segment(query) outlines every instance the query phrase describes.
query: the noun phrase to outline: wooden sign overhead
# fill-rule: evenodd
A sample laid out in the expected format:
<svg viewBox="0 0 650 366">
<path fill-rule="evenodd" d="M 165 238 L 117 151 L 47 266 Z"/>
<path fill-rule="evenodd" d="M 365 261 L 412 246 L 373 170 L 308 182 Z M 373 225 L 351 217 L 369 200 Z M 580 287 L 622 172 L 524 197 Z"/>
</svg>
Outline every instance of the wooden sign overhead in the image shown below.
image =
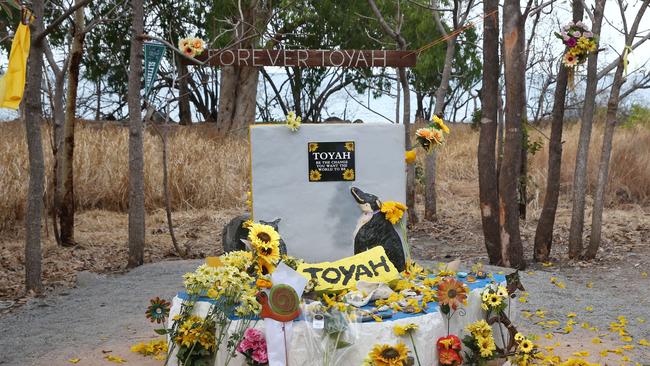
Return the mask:
<svg viewBox="0 0 650 366">
<path fill-rule="evenodd" d="M 416 65 L 416 51 L 364 50 L 278 50 L 256 49 L 209 49 L 195 59 L 206 63 L 213 66 L 251 66 L 255 67 L 268 66 L 313 67 L 338 67 L 355 68 L 378 67 L 412 67 Z"/>
</svg>

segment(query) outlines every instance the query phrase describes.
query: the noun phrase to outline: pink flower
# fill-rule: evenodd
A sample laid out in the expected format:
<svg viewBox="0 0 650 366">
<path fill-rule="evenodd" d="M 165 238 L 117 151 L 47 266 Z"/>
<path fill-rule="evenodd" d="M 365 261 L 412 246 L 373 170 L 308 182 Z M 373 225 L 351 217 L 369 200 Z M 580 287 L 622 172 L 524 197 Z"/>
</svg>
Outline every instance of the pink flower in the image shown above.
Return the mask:
<svg viewBox="0 0 650 366">
<path fill-rule="evenodd" d="M 245 353 L 249 351 L 249 350 L 253 350 L 257 348 L 255 343 L 250 341 L 246 338 L 244 338 L 239 344 L 237 347 L 237 351 L 241 353 Z"/>
<path fill-rule="evenodd" d="M 574 31 L 572 34 L 573 36 L 577 38 L 581 37 L 581 35 L 582 35 L 580 31 Z"/>
<path fill-rule="evenodd" d="M 584 32 L 583 36 L 584 35 L 587 38 L 593 38 L 593 33 L 588 31 L 589 32 Z"/>
<path fill-rule="evenodd" d="M 253 343 L 257 343 L 261 342 L 266 340 L 265 339 L 264 334 L 259 330 L 253 328 L 249 328 L 245 331 L 244 336 L 244 338 L 247 339 Z"/>
<path fill-rule="evenodd" d="M 263 364 L 268 362 L 268 357 L 266 347 L 255 350 L 252 354 L 252 357 L 254 361 L 258 363 Z"/>
</svg>

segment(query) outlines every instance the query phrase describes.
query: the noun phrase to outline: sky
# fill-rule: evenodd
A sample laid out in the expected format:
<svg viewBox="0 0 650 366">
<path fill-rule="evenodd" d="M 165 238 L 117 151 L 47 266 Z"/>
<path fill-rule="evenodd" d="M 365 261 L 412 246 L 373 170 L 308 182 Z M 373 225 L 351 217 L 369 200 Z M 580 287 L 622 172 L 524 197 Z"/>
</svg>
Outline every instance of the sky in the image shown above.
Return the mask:
<svg viewBox="0 0 650 366">
<path fill-rule="evenodd" d="M 344 91 L 335 94 L 330 100 L 325 110 L 325 115 L 332 115 L 353 120 L 359 118 L 365 121 L 388 121 L 382 115 L 394 120 L 397 100 L 386 95 L 378 99 L 369 98 L 365 95 L 359 95 L 351 88 L 347 88 L 354 99 Z M 617 57 L 624 47 L 624 39 L 620 31 L 622 23 L 617 0 L 607 0 L 605 11 L 606 17 L 600 37 L 600 47 L 605 49 L 599 54 L 599 65 L 603 66 L 608 64 Z M 565 0 L 558 0 L 551 6 L 547 7 L 541 16 L 536 38 L 550 39 L 551 51 L 555 56 L 560 55 L 564 48 L 561 42 L 553 37 L 552 33 L 571 20 L 570 2 Z M 641 72 L 650 72 L 650 40 L 628 55 L 630 72 L 639 68 Z M 540 93 L 536 89 L 535 81 L 543 80 L 544 69 L 533 70 L 529 74 L 531 78 L 528 89 L 530 104 L 534 104 Z M 630 96 L 628 103 L 635 102 L 650 106 L 650 90 L 642 90 Z M 626 3 L 627 7 L 625 13 L 628 19 L 628 28 L 641 5 L 641 0 L 633 0 Z M 650 10 L 648 10 L 641 21 L 639 29 L 642 35 L 650 31 Z M 16 118 L 17 113 L 12 110 L 0 109 L 0 120 Z M 7 64 L 7 54 L 0 54 L 0 67 L 4 70 Z M 268 69 L 274 79 L 283 77 L 283 71 Z M 469 19 L 480 19 L 481 14 L 479 5 Z M 466 114 L 464 110 L 459 113 L 460 118 L 467 119 L 471 112 L 471 106 Z M 540 42 L 536 49 L 548 48 L 549 42 Z M 412 99 L 412 114 L 415 114 L 415 95 Z M 586 15 L 584 22 L 591 27 L 591 22 Z M 587 1 L 589 7 L 593 7 L 593 1 Z M 576 91 L 580 91 L 580 84 L 578 80 Z M 281 111 L 277 110 L 276 114 L 281 118 Z M 584 73 L 585 66 L 578 73 Z M 530 32 L 530 20 L 527 32 Z M 480 21 L 475 25 L 480 28 Z M 363 102 L 362 106 L 357 101 Z"/>
</svg>

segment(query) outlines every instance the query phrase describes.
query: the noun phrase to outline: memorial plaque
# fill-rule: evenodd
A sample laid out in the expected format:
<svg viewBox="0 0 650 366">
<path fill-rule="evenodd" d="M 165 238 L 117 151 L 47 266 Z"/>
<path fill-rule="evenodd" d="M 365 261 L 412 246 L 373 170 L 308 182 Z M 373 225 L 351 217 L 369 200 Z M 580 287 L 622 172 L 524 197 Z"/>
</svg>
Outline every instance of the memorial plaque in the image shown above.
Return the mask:
<svg viewBox="0 0 650 366">
<path fill-rule="evenodd" d="M 355 158 L 354 154 L 355 144 L 352 140 L 345 142 L 309 142 L 307 146 L 309 166 L 308 178 L 310 182 L 350 181 L 355 181 Z"/>
<path fill-rule="evenodd" d="M 261 124 L 251 126 L 250 132 L 251 154 L 251 185 L 253 206 L 252 213 L 254 220 L 272 221 L 280 217 L 278 225 L 279 232 L 286 244 L 288 253 L 312 263 L 337 260 L 354 255 L 354 237 L 357 223 L 362 214 L 359 206 L 349 191 L 354 186 L 377 196 L 382 200 L 405 202 L 405 190 L 406 182 L 404 152 L 404 126 L 390 123 L 365 123 L 361 124 L 304 124 L 294 133 L 282 124 L 271 125 Z M 310 163 L 315 164 L 309 152 L 309 143 L 318 143 L 321 152 L 350 152 L 349 156 L 328 155 L 328 164 L 337 163 L 331 172 L 321 172 L 320 181 L 309 180 Z M 346 180 L 342 176 L 346 169 L 354 169 L 354 180 Z M 327 174 L 333 174 L 336 169 L 337 179 L 327 181 Z M 344 145 L 350 142 L 354 143 L 353 154 Z"/>
</svg>

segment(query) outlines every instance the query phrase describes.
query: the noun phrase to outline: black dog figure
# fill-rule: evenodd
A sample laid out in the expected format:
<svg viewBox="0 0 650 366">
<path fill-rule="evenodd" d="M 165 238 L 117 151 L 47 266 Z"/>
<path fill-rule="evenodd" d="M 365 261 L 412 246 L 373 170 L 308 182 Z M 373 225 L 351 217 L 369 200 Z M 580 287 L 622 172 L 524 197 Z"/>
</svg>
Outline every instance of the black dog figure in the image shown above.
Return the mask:
<svg viewBox="0 0 650 366">
<path fill-rule="evenodd" d="M 387 220 L 384 214 L 380 211 L 381 203 L 377 196 L 364 192 L 358 188 L 352 186 L 351 193 L 363 212 L 359 220 L 354 235 L 354 253 L 357 254 L 377 246 L 383 247 L 389 259 L 401 273 L 405 269 L 405 258 L 401 240 L 397 232 L 391 222 Z"/>
</svg>

